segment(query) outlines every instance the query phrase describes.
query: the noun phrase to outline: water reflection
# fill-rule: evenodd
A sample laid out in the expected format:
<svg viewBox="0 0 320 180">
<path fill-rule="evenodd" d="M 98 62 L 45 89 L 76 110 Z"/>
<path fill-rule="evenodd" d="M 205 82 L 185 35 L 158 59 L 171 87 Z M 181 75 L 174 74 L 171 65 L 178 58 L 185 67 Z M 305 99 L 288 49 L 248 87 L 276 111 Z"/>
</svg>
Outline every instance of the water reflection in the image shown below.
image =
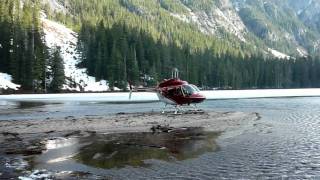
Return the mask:
<svg viewBox="0 0 320 180">
<path fill-rule="evenodd" d="M 88 139 L 83 139 L 83 142 L 90 140 L 92 143 L 85 146 L 80 149 L 80 153 L 74 158 L 80 162 L 92 166 L 102 168 L 121 168 L 127 165 L 134 166 L 146 166 L 144 160 L 151 159 L 155 159 L 168 161 L 177 160 L 183 160 L 196 157 L 204 153 L 217 150 L 217 145 L 215 141 L 219 133 L 209 132 L 204 132 L 202 128 L 189 128 L 187 129 L 183 129 L 175 130 L 169 133 L 132 133 L 108 135 L 97 135 Z"/>
<path fill-rule="evenodd" d="M 16 109 L 26 109 L 38 107 L 44 106 L 47 104 L 44 102 L 33 102 L 23 101 L 19 101 L 18 103 L 17 101 Z"/>
<path fill-rule="evenodd" d="M 47 150 L 63 148 L 64 147 L 70 146 L 74 145 L 78 143 L 78 139 L 76 138 L 53 138 L 55 139 L 50 139 L 46 141 L 45 145 Z"/>
</svg>

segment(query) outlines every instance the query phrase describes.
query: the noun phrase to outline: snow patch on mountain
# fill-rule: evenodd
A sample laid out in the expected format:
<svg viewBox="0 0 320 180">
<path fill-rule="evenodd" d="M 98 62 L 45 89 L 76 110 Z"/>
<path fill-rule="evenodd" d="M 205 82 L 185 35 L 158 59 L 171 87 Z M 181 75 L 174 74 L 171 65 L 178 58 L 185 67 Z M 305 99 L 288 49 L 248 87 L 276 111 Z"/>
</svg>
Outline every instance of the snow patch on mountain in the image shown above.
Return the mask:
<svg viewBox="0 0 320 180">
<path fill-rule="evenodd" d="M 184 22 L 189 23 L 190 23 L 190 19 L 185 15 L 181 14 L 178 14 L 170 12 L 170 15 Z"/>
<path fill-rule="evenodd" d="M 320 49 L 320 39 L 315 42 L 314 43 L 314 49 L 317 50 L 315 49 Z"/>
<path fill-rule="evenodd" d="M 302 47 L 298 47 L 297 50 L 297 51 L 301 57 L 307 57 L 309 55 L 307 51 L 303 48 Z"/>
<path fill-rule="evenodd" d="M 0 89 L 4 89 L 5 90 L 9 89 L 18 90 L 20 87 L 21 86 L 13 83 L 12 84 L 12 79 L 11 75 L 5 73 L 1 73 L 0 71 Z"/>
<path fill-rule="evenodd" d="M 268 47 L 268 52 L 270 52 L 274 57 L 282 59 L 289 59 L 292 58 L 288 55 L 273 49 L 269 48 Z"/>
<path fill-rule="evenodd" d="M 45 40 L 48 47 L 52 48 L 56 46 L 60 47 L 62 57 L 64 61 L 65 74 L 66 78 L 66 82 L 62 88 L 66 90 L 79 91 L 108 91 L 109 87 L 106 80 L 96 81 L 95 77 L 89 76 L 87 73 L 87 69 L 83 68 L 77 68 L 77 64 L 79 64 L 80 60 L 80 54 L 76 50 L 77 41 L 78 41 L 77 37 L 77 33 L 66 27 L 65 26 L 44 18 L 43 16 L 41 19 L 45 36 Z"/>
</svg>

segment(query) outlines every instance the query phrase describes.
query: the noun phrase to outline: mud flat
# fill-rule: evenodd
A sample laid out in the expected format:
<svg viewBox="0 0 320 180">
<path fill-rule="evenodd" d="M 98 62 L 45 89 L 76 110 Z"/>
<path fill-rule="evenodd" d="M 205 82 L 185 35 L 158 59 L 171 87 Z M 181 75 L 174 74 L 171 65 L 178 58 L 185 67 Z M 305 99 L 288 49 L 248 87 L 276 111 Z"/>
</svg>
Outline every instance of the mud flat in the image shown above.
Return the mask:
<svg viewBox="0 0 320 180">
<path fill-rule="evenodd" d="M 84 131 L 102 133 L 116 133 L 139 132 L 149 132 L 151 127 L 158 124 L 165 125 L 169 124 L 171 126 L 176 128 L 183 127 L 203 127 L 205 131 L 212 131 L 227 132 L 244 130 L 247 127 L 251 127 L 260 116 L 256 113 L 232 112 L 211 112 L 189 113 L 178 115 L 172 113 L 162 114 L 158 112 L 151 112 L 147 113 L 132 113 L 128 114 L 124 113 L 120 113 L 106 117 L 96 116 L 91 116 L 77 117 L 69 116 L 62 119 L 47 118 L 42 120 L 32 120 L 18 121 L 16 120 L 0 121 L 0 133 L 4 134 L 8 133 L 21 135 L 26 134 L 49 133 L 59 133 Z"/>
<path fill-rule="evenodd" d="M 65 177 L 71 177 L 72 174 L 78 173 L 89 172 L 88 174 L 81 174 L 82 178 L 92 177 L 103 171 L 95 171 L 95 168 L 120 168 L 128 166 L 141 166 L 145 165 L 144 161 L 150 159 L 157 159 L 167 161 L 172 159 L 183 160 L 190 158 L 194 158 L 204 153 L 217 150 L 219 145 L 214 141 L 218 138 L 226 138 L 238 135 L 251 128 L 256 124 L 260 117 L 258 113 L 230 112 L 209 112 L 189 113 L 178 115 L 172 113 L 162 114 L 158 112 L 138 113 L 120 113 L 106 117 L 96 116 L 91 116 L 77 117 L 69 116 L 62 119 L 47 118 L 40 120 L 30 120 L 20 121 L 16 120 L 0 121 L 0 153 L 5 158 L 0 160 L 0 170 L 4 173 L 0 174 L 0 178 L 15 178 L 23 176 L 28 177 L 39 175 L 41 177 L 57 177 L 61 170 L 54 168 L 61 167 L 64 169 L 69 169 L 70 173 Z M 75 171 L 72 167 L 77 167 L 79 163 L 86 165 L 86 169 L 79 172 Z M 44 171 L 38 172 L 37 169 L 48 169 Z M 69 166 L 64 166 L 63 162 L 68 162 Z M 104 177 L 109 174 L 98 174 Z"/>
<path fill-rule="evenodd" d="M 167 133 L 174 130 L 189 128 L 200 128 L 205 132 L 220 132 L 220 138 L 226 138 L 238 135 L 249 129 L 254 127 L 256 121 L 260 119 L 259 114 L 255 113 L 233 112 L 213 112 L 208 112 L 188 113 L 177 115 L 173 113 L 169 113 L 163 114 L 158 112 L 138 113 L 120 113 L 106 117 L 96 116 L 91 116 L 77 117 L 69 116 L 62 119 L 54 119 L 48 118 L 40 120 L 14 120 L 0 121 L 0 153 L 29 155 L 40 154 L 45 148 L 43 145 L 43 140 L 58 137 L 68 138 L 76 136 L 81 137 L 90 134 L 111 134 L 134 133 L 150 132 L 163 133 Z"/>
</svg>

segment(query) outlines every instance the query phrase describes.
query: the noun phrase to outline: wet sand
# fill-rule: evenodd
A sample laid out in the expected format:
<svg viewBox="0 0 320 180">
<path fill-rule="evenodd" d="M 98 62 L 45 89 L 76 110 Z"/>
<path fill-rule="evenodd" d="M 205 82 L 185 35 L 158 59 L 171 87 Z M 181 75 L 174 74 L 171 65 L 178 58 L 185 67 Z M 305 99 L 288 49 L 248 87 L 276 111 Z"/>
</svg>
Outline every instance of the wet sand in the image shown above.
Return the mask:
<svg viewBox="0 0 320 180">
<path fill-rule="evenodd" d="M 14 120 L 0 121 L 0 143 L 4 143 L 7 141 L 18 140 L 18 142 L 23 142 L 25 138 L 30 139 L 42 137 L 55 137 L 59 136 L 66 137 L 87 133 L 98 133 L 103 134 L 122 133 L 145 132 L 151 132 L 151 128 L 161 125 L 165 127 L 168 126 L 175 128 L 188 127 L 201 127 L 204 131 L 217 132 L 223 132 L 221 137 L 230 137 L 238 135 L 251 128 L 254 126 L 256 120 L 260 118 L 257 113 L 231 112 L 215 112 L 188 113 L 179 115 L 171 113 L 162 114 L 158 112 L 140 113 L 120 113 L 106 117 L 96 116 L 77 117 L 69 116 L 62 119 L 54 119 L 48 118 L 40 120 L 27 120 L 23 121 L 19 120 Z"/>
<path fill-rule="evenodd" d="M 6 155 L 22 155 L 26 157 L 31 156 L 39 156 L 48 149 L 48 141 L 61 137 L 66 138 L 97 137 L 101 135 L 111 134 L 130 134 L 135 133 L 142 137 L 133 141 L 139 142 L 147 136 L 138 133 L 149 133 L 156 131 L 164 134 L 173 131 L 174 133 L 167 136 L 176 139 L 176 132 L 183 133 L 188 140 L 188 133 L 195 130 L 193 128 L 201 128 L 201 132 L 215 132 L 219 134 L 219 138 L 226 138 L 238 135 L 254 127 L 260 117 L 257 113 L 231 112 L 215 112 L 211 111 L 209 112 L 189 113 L 178 115 L 171 113 L 162 114 L 158 112 L 140 113 L 120 113 L 106 117 L 98 116 L 91 116 L 77 117 L 69 116 L 62 119 L 47 118 L 40 120 L 27 120 L 23 121 L 14 120 L 0 121 L 0 154 Z M 151 142 L 157 142 L 156 139 L 149 142 L 144 142 L 144 146 L 153 147 L 163 146 L 167 149 L 170 149 L 170 141 L 161 142 L 154 144 Z M 10 172 L 0 177 L 17 177 Z M 197 132 L 193 136 L 199 139 Z M 208 149 L 207 145 L 203 145 L 204 149 Z M 156 138 L 159 136 L 148 136 Z M 116 139 L 117 142 L 122 140 Z M 103 139 L 109 138 L 105 136 Z M 216 148 L 210 147 L 212 150 Z M 93 141 L 89 139 L 89 142 Z"/>
<path fill-rule="evenodd" d="M 20 121 L 16 120 L 0 121 L 0 133 L 2 134 L 7 133 L 23 135 L 24 134 L 32 134 L 43 133 L 83 131 L 102 133 L 117 133 L 140 132 L 150 132 L 150 128 L 155 125 L 161 124 L 162 125 L 169 125 L 176 128 L 183 127 L 202 127 L 207 131 L 215 131 L 224 132 L 237 131 L 245 127 L 249 127 L 253 125 L 255 120 L 259 119 L 259 115 L 256 113 L 232 112 L 211 112 L 189 113 L 178 115 L 171 113 L 162 114 L 158 112 L 151 112 L 147 113 L 120 113 L 106 117 L 98 116 L 91 116 L 77 117 L 69 116 L 62 119 L 47 118 L 40 120 L 30 120 Z"/>
<path fill-rule="evenodd" d="M 205 131 L 210 132 L 221 132 L 220 138 L 224 138 L 233 137 L 241 134 L 248 129 L 253 128 L 256 121 L 261 117 L 256 113 L 232 112 L 212 112 L 188 113 L 178 115 L 171 113 L 162 114 L 158 112 L 140 113 L 120 113 L 106 117 L 96 116 L 91 116 L 77 117 L 69 116 L 62 119 L 54 119 L 48 118 L 40 120 L 14 120 L 0 121 L 0 153 L 29 155 L 36 154 L 40 154 L 44 148 L 41 142 L 45 139 L 57 137 L 83 136 L 89 134 L 103 134 L 126 133 L 152 132 L 152 127 L 154 131 L 167 131 L 171 129 L 177 129 L 185 127 L 190 128 L 201 128 Z"/>
</svg>

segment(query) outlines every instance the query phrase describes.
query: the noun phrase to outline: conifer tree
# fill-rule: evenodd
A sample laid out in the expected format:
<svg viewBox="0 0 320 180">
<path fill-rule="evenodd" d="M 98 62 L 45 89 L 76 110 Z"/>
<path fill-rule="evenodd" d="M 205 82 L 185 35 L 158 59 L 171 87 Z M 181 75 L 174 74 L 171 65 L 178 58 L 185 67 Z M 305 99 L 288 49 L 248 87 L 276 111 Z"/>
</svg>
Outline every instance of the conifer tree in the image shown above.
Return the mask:
<svg viewBox="0 0 320 180">
<path fill-rule="evenodd" d="M 60 92 L 62 88 L 65 81 L 64 67 L 63 60 L 61 56 L 60 48 L 58 47 L 56 47 L 53 49 L 51 61 L 52 67 L 52 81 L 50 85 L 50 88 L 52 92 Z"/>
<path fill-rule="evenodd" d="M 137 59 L 135 47 L 133 46 L 131 46 L 129 50 L 128 64 L 127 69 L 128 67 L 128 78 L 127 78 L 130 83 L 137 84 L 139 83 L 139 71 Z"/>
</svg>

